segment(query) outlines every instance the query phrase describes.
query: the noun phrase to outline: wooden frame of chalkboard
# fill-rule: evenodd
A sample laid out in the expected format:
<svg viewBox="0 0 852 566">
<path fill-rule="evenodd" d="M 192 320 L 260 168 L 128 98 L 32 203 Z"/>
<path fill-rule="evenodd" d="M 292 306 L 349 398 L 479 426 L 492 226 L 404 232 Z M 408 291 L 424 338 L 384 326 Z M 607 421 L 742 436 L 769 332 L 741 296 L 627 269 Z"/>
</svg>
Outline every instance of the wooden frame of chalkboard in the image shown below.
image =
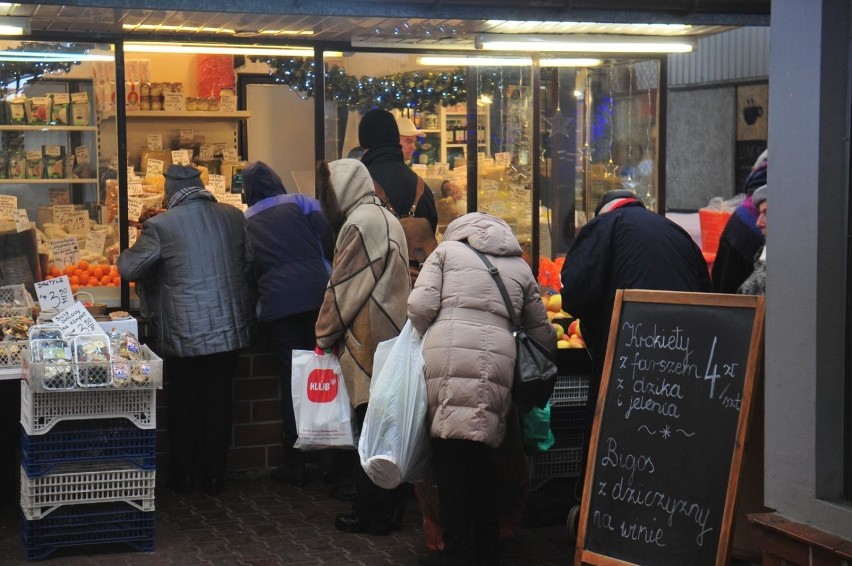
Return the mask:
<svg viewBox="0 0 852 566">
<path fill-rule="evenodd" d="M 757 370 L 762 358 L 764 297 L 658 291 L 624 290 L 616 293 L 607 351 L 591 437 L 574 564 L 613 565 L 648 564 L 658 565 L 725 566 L 730 549 L 731 527 Z"/>
</svg>

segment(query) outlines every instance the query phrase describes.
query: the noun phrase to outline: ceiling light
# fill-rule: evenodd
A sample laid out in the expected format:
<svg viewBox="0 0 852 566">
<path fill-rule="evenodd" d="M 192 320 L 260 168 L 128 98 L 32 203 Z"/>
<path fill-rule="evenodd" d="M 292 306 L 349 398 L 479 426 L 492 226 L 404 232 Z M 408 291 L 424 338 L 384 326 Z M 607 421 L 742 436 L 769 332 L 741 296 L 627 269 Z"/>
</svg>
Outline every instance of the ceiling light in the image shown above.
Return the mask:
<svg viewBox="0 0 852 566">
<path fill-rule="evenodd" d="M 524 58 L 497 57 L 459 56 L 422 56 L 417 58 L 417 63 L 422 65 L 435 66 L 527 66 L 532 65 L 532 59 L 528 57 Z"/>
<path fill-rule="evenodd" d="M 30 35 L 30 22 L 28 17 L 15 17 L 5 16 L 0 18 L 0 36 L 13 36 Z"/>
<path fill-rule="evenodd" d="M 127 31 L 143 31 L 166 32 L 189 32 L 218 33 L 232 35 L 237 33 L 232 29 L 209 27 L 202 27 L 182 25 L 148 24 L 123 24 L 122 28 Z"/>
<path fill-rule="evenodd" d="M 475 41 L 477 49 L 504 51 L 618 53 L 684 53 L 694 51 L 694 41 L 682 38 L 665 38 L 648 36 L 602 35 L 562 35 L 488 34 L 478 34 Z"/>
<path fill-rule="evenodd" d="M 124 52 L 159 53 L 210 54 L 236 55 L 298 57 L 313 57 L 315 51 L 311 48 L 268 47 L 210 44 L 163 43 L 152 43 L 126 42 L 124 46 Z M 342 56 L 342 52 L 325 52 L 330 56 Z"/>
<path fill-rule="evenodd" d="M 114 61 L 114 56 L 110 54 L 80 53 L 42 52 L 6 51 L 2 51 L 0 54 L 0 61 L 13 62 L 70 62 L 93 61 Z"/>
<path fill-rule="evenodd" d="M 546 33 L 557 34 L 580 33 L 627 34 L 654 35 L 681 35 L 689 33 L 692 29 L 692 25 L 684 24 L 637 23 L 605 23 L 583 22 L 535 21 L 487 20 L 485 24 L 488 28 L 490 33 Z"/>
<path fill-rule="evenodd" d="M 588 58 L 541 58 L 539 62 L 541 67 L 591 67 L 603 65 L 602 59 Z"/>
</svg>

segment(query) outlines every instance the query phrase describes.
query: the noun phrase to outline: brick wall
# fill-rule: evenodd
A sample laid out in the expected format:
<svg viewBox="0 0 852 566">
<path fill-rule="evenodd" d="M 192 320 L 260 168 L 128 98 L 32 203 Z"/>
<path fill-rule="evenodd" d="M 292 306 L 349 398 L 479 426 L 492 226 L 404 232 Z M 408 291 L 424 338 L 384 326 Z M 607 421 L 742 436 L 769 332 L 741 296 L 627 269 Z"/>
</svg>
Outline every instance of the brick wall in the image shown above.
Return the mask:
<svg viewBox="0 0 852 566">
<path fill-rule="evenodd" d="M 275 356 L 270 351 L 268 342 L 263 335 L 257 335 L 250 349 L 241 354 L 233 387 L 233 429 L 227 468 L 229 472 L 266 469 L 277 467 L 282 462 L 282 447 L 283 435 L 279 380 L 276 370 L 277 362 Z M 168 450 L 167 414 L 168 408 L 168 387 L 167 382 L 165 388 L 157 392 L 157 474 L 167 478 L 169 457 Z"/>
</svg>

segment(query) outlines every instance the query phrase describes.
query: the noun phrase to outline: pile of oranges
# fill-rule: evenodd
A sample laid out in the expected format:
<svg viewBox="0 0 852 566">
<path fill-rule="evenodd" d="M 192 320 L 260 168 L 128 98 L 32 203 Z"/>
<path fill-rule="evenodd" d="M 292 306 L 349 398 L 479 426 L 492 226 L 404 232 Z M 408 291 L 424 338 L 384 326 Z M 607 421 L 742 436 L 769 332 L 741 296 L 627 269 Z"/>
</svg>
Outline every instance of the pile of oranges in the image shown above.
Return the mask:
<svg viewBox="0 0 852 566">
<path fill-rule="evenodd" d="M 44 278 L 48 280 L 64 275 L 68 275 L 72 293 L 76 293 L 79 288 L 84 287 L 116 287 L 120 285 L 121 280 L 117 269 L 115 265 L 102 264 L 91 264 L 87 261 L 81 260 L 77 264 L 66 266 L 64 270 L 54 265 L 49 268 L 48 275 Z"/>
</svg>

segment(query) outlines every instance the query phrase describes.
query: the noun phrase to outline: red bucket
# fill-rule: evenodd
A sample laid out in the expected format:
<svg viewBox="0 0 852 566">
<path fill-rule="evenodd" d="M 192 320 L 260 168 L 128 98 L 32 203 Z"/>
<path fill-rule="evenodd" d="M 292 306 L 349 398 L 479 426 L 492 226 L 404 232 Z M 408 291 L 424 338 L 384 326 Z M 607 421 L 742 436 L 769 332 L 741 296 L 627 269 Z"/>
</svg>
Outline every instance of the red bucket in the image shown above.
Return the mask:
<svg viewBox="0 0 852 566">
<path fill-rule="evenodd" d="M 722 232 L 726 224 L 732 213 L 728 211 L 718 211 L 706 209 L 699 209 L 699 215 L 702 246 L 703 252 L 715 255 L 718 249 L 719 241 Z"/>
</svg>

